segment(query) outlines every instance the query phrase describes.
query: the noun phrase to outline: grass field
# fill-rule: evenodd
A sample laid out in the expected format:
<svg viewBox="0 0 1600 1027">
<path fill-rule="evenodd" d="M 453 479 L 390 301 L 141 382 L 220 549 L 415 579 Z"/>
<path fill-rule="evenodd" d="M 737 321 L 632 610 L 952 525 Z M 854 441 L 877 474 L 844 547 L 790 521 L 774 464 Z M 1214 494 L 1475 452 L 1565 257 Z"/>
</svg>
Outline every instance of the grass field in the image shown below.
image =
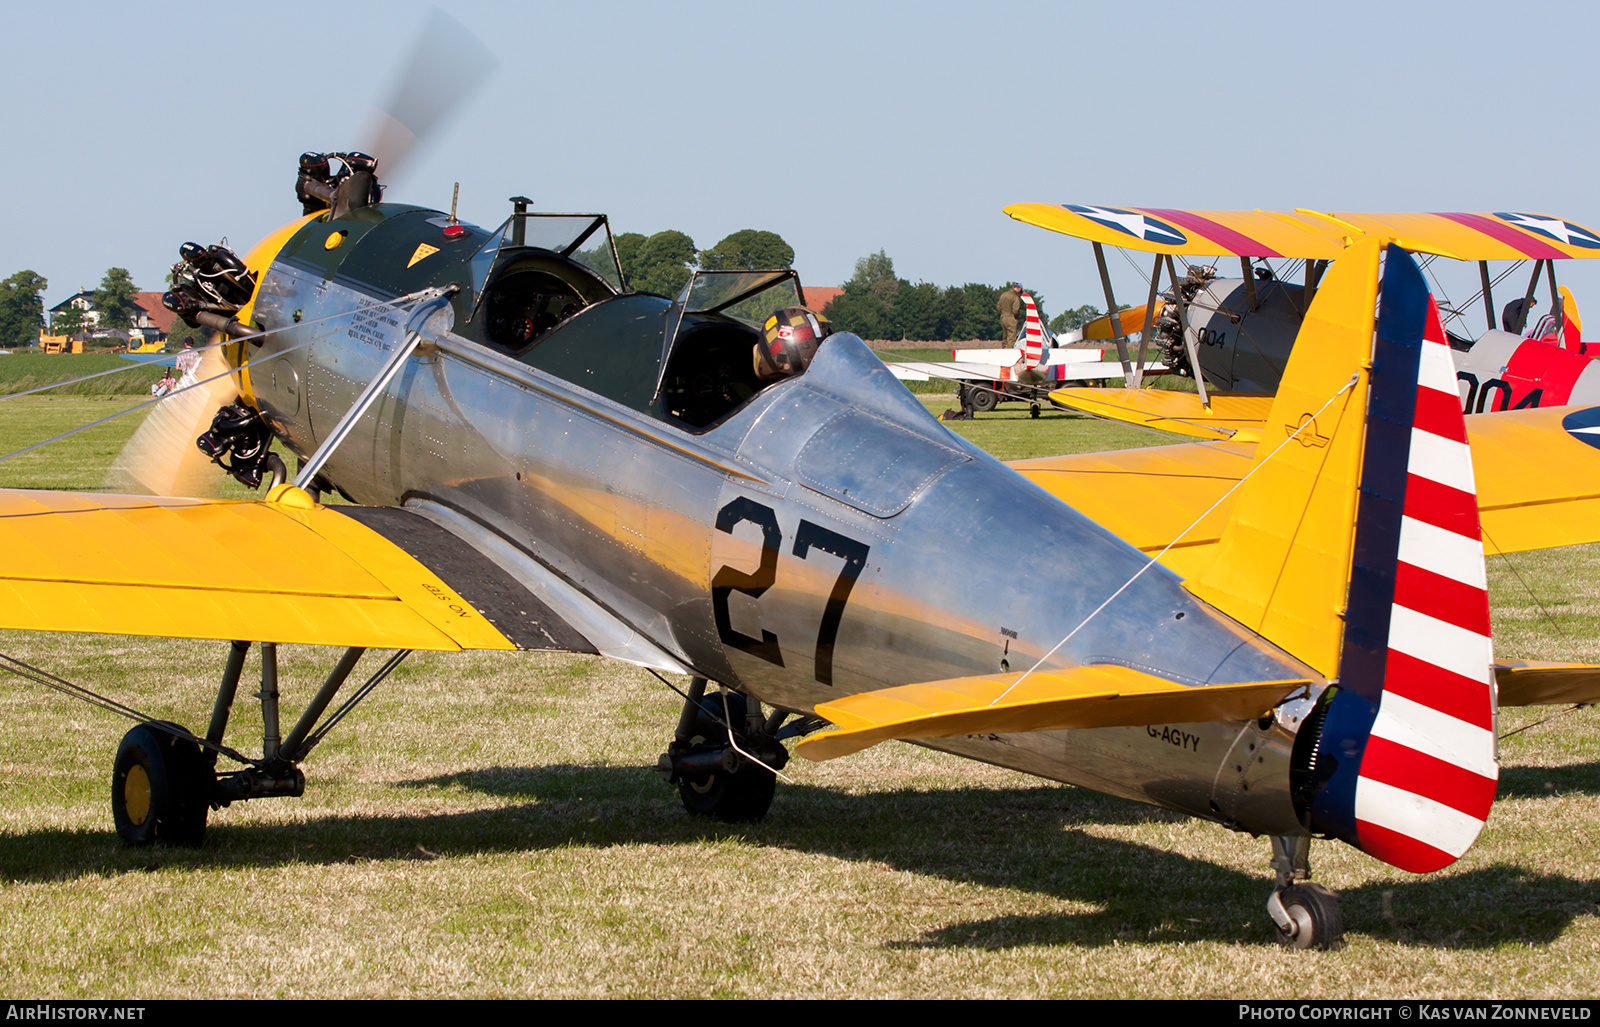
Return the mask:
<svg viewBox="0 0 1600 1027">
<path fill-rule="evenodd" d="M 769 817 L 757 826 L 727 827 L 690 819 L 650 768 L 672 729 L 680 700 L 643 671 L 584 656 L 415 655 L 306 761 L 306 797 L 255 801 L 214 814 L 204 848 L 128 850 L 115 839 L 108 807 L 110 764 L 126 722 L 15 678 L 0 685 L 0 992 L 16 997 L 403 996 L 548 997 L 1594 996 L 1600 985 L 1600 716 L 1587 709 L 1505 739 L 1499 804 L 1479 844 L 1447 872 L 1417 878 L 1332 842 L 1313 847 L 1316 876 L 1340 893 L 1350 944 L 1334 953 L 1279 950 L 1263 908 L 1270 886 L 1267 842 L 1152 809 L 898 744 L 821 765 L 795 760 Z M 169 719 L 202 728 L 225 654 L 220 643 L 6 632 L 0 650 Z M 1504 656 L 1600 660 L 1600 551 L 1586 547 L 1491 564 L 1495 625 Z M 1005 457 L 1160 442 L 1150 435 L 1057 413 L 1033 421 L 1016 405 L 953 427 Z M 94 488 L 132 424 L 119 421 L 17 461 L 0 462 L 0 485 Z M 86 398 L 0 402 L 0 453 L 110 412 L 125 401 Z M 333 657 L 309 647 L 283 647 L 285 718 L 292 718 Z M 245 748 L 259 746 L 260 715 L 242 688 L 229 739 Z M 1549 714 L 1505 711 L 1503 733 Z"/>
<path fill-rule="evenodd" d="M 121 372 L 66 386 L 49 394 L 81 396 L 148 395 L 150 387 L 161 377 L 159 364 L 139 366 L 115 353 L 58 354 L 54 355 L 20 351 L 0 356 L 0 395 L 10 395 L 53 383 L 64 382 L 109 370 Z"/>
</svg>

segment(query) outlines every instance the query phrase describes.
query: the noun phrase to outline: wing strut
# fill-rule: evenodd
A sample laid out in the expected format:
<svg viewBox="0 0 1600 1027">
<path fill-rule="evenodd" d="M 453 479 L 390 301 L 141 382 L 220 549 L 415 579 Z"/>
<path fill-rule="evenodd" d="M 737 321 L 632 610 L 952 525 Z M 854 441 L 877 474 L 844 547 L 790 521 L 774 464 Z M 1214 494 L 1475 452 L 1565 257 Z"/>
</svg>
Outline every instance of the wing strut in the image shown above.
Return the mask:
<svg viewBox="0 0 1600 1027">
<path fill-rule="evenodd" d="M 315 479 L 321 468 L 421 343 L 421 328 L 428 318 L 446 305 L 449 296 L 459 287 L 452 285 L 444 288 L 428 290 L 408 320 L 406 333 L 402 342 L 332 431 L 302 467 L 294 483 L 297 488 L 307 489 Z"/>
<path fill-rule="evenodd" d="M 1156 309 L 1155 304 L 1159 287 L 1159 280 L 1163 256 L 1157 254 L 1151 274 L 1149 292 L 1146 305 L 1137 364 L 1132 382 L 1128 383 L 1134 389 L 1141 388 L 1149 341 L 1152 334 Z M 1174 282 L 1173 287 L 1176 294 L 1176 286 Z"/>
<path fill-rule="evenodd" d="M 1185 327 L 1182 332 L 1187 353 L 1201 404 L 1209 411 L 1211 406 L 1203 376 L 1196 342 L 1193 334 Z M 1169 277 L 1179 309 L 1178 321 L 1181 326 L 1188 326 L 1187 305 L 1182 291 L 1178 286 L 1172 255 L 1166 255 L 1165 259 Z"/>
<path fill-rule="evenodd" d="M 1113 336 L 1121 365 L 1124 371 L 1125 378 L 1133 378 L 1133 372 L 1130 362 L 1126 337 L 1123 331 L 1120 321 L 1116 316 L 1117 308 L 1102 245 L 1098 242 L 1093 242 L 1093 247 L 1108 309 Z"/>
</svg>

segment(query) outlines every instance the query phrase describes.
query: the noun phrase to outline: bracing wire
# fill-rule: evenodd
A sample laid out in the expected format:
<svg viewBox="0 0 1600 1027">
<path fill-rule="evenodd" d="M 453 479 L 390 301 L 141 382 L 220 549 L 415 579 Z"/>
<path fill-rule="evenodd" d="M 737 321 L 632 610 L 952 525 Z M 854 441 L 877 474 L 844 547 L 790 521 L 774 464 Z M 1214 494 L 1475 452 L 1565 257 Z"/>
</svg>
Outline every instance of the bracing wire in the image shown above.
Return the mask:
<svg viewBox="0 0 1600 1027">
<path fill-rule="evenodd" d="M 236 368 L 202 379 L 160 397 L 154 397 L 132 405 L 115 413 L 41 441 L 0 456 L 0 462 L 6 461 L 134 412 L 154 405 L 179 394 L 233 375 L 251 366 L 252 361 L 244 361 Z M 363 313 L 385 307 L 400 307 L 409 302 L 414 305 L 433 291 L 429 289 L 412 293 L 369 307 L 327 315 L 323 317 L 264 331 L 250 339 L 257 339 L 289 330 L 302 328 L 330 320 Z M 144 367 L 142 363 L 130 363 L 129 368 L 117 368 L 19 393 L 0 396 L 1 401 L 65 386 L 111 374 Z M 321 339 L 312 338 L 285 349 L 276 350 L 265 359 L 274 359 L 308 346 Z M 194 352 L 202 352 L 241 340 L 225 340 L 198 348 Z"/>
<path fill-rule="evenodd" d="M 1090 613 L 988 705 L 993 707 L 1007 696 L 1143 575 L 1257 472 L 1274 458 L 1332 404 L 1360 381 L 1359 372 L 1352 375 L 1314 414 L 1306 418 L 1270 453 L 1256 464 L 1209 507 Z"/>
</svg>

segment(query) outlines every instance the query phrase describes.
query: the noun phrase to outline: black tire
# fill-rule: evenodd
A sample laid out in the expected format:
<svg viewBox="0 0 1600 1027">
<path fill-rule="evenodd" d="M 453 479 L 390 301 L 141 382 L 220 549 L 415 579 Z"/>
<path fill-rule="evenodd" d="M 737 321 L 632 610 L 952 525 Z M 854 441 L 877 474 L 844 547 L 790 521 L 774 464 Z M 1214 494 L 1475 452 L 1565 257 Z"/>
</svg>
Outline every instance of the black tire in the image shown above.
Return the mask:
<svg viewBox="0 0 1600 1027">
<path fill-rule="evenodd" d="M 1030 407 L 1030 418 L 1037 419 L 1041 416 L 1041 408 L 1039 402 L 1033 402 Z"/>
<path fill-rule="evenodd" d="M 776 775 L 763 767 L 745 761 L 736 774 L 720 770 L 680 780 L 678 784 L 681 799 L 686 810 L 691 814 L 730 823 L 752 822 L 762 819 L 770 808 L 775 794 Z M 737 729 L 743 727 L 747 709 L 745 696 L 732 692 L 707 694 L 701 701 L 701 712 L 695 727 L 695 745 L 721 749 L 728 744 L 728 731 L 717 721 L 726 720 Z M 727 697 L 727 710 L 724 714 L 723 695 Z"/>
<path fill-rule="evenodd" d="M 984 413 L 991 412 L 998 406 L 1000 399 L 998 394 L 994 389 L 983 387 L 971 387 L 971 405 L 974 412 Z"/>
<path fill-rule="evenodd" d="M 204 762 L 198 745 L 147 722 L 132 729 L 123 737 L 115 759 L 112 786 L 112 811 L 117 832 L 124 842 L 138 848 L 158 842 L 178 846 L 199 846 L 204 840 L 212 774 Z"/>
<path fill-rule="evenodd" d="M 1318 883 L 1305 882 L 1283 889 L 1279 894 L 1282 904 L 1297 928 L 1295 935 L 1291 937 L 1279 927 L 1276 931 L 1279 943 L 1289 947 L 1304 949 L 1333 949 L 1341 947 L 1344 941 L 1344 925 L 1336 894 Z"/>
</svg>

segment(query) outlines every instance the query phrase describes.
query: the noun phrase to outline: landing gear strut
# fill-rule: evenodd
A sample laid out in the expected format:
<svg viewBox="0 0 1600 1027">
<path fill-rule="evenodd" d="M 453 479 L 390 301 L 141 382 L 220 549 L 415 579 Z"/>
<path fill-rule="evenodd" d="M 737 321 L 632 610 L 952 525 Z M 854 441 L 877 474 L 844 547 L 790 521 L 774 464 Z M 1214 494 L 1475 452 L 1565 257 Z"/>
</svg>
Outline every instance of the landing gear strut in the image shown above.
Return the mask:
<svg viewBox="0 0 1600 1027">
<path fill-rule="evenodd" d="M 1279 943 L 1294 948 L 1334 949 L 1343 946 L 1344 925 L 1336 894 L 1320 884 L 1310 881 L 1309 856 L 1310 836 L 1272 836 L 1271 841 L 1273 852 L 1272 866 L 1278 875 L 1275 888 L 1266 906 L 1274 922 Z"/>
<path fill-rule="evenodd" d="M 815 730 L 806 717 L 785 730 L 786 713 L 779 710 L 763 717 L 760 703 L 730 690 L 706 694 L 707 680 L 696 676 L 691 683 L 673 742 L 658 761 L 657 770 L 668 782 L 677 784 L 684 806 L 690 813 L 731 823 L 761 820 L 770 808 L 775 790 L 775 772 L 787 764 L 788 754 L 780 740 Z"/>
<path fill-rule="evenodd" d="M 261 689 L 256 695 L 262 705 L 263 757 L 254 760 L 224 745 L 222 741 L 250 642 L 233 642 L 204 739 L 169 721 L 146 721 L 125 734 L 115 760 L 112 783 L 113 817 L 119 836 L 129 845 L 142 847 L 157 843 L 198 847 L 204 839 L 208 810 L 255 798 L 303 795 L 305 778 L 298 765 L 325 734 L 410 653 L 403 649 L 392 656 L 361 687 L 321 724 L 317 723 L 365 651 L 362 647 L 347 650 L 287 736 L 280 737 L 278 674 L 276 644 L 261 644 Z M 240 762 L 242 769 L 219 773 L 215 766 L 220 753 Z"/>
</svg>

